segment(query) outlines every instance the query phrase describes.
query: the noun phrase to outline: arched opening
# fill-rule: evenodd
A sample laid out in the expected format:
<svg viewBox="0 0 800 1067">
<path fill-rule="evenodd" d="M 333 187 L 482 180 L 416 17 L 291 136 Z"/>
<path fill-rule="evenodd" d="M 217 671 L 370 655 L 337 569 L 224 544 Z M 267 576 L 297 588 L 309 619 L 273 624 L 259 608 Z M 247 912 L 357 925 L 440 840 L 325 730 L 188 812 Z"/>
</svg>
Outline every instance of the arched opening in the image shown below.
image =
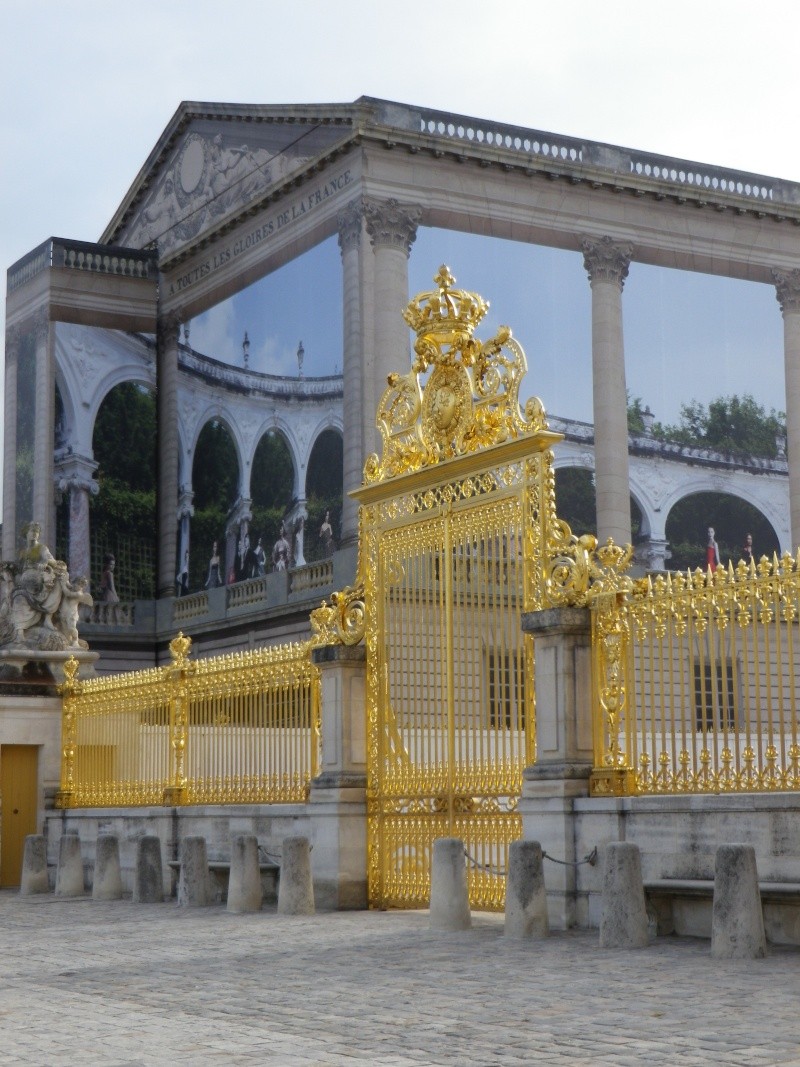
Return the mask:
<svg viewBox="0 0 800 1067">
<path fill-rule="evenodd" d="M 226 524 L 229 512 L 238 498 L 240 481 L 237 451 L 229 429 L 217 418 L 203 425 L 196 443 L 192 469 L 192 480 L 194 515 L 191 521 L 191 543 L 189 579 L 189 590 L 193 591 L 204 587 L 208 579 L 209 564 L 216 541 L 220 560 L 219 572 L 221 577 L 227 574 L 231 561 L 226 561 Z"/>
<path fill-rule="evenodd" d="M 152 599 L 155 593 L 156 519 L 156 406 L 154 394 L 145 386 L 132 382 L 123 382 L 110 390 L 99 409 L 95 423 L 92 442 L 93 456 L 98 465 L 97 476 L 99 491 L 90 504 L 91 554 L 91 579 L 95 588 L 99 587 L 104 557 L 112 553 L 116 560 L 115 587 L 121 600 Z"/>
<path fill-rule="evenodd" d="M 293 459 L 287 442 L 281 433 L 270 431 L 261 437 L 254 455 L 251 475 L 252 521 L 250 527 L 250 544 L 255 547 L 260 538 L 265 555 L 267 572 L 271 569 L 270 559 L 273 547 L 279 536 L 282 521 L 293 499 L 295 478 Z"/>
<path fill-rule="evenodd" d="M 596 494 L 593 472 L 582 467 L 562 467 L 555 470 L 556 511 L 559 518 L 567 522 L 576 536 L 597 533 Z M 642 513 L 636 501 L 630 497 L 631 532 L 634 543 L 638 538 L 642 529 Z"/>
<path fill-rule="evenodd" d="M 726 564 L 731 560 L 734 564 L 743 558 L 743 548 L 747 534 L 752 534 L 754 558 L 758 559 L 762 555 L 771 555 L 779 550 L 779 540 L 771 524 L 759 510 L 747 501 L 730 494 L 711 492 L 702 492 L 683 497 L 671 509 L 666 525 L 666 533 L 672 555 L 669 566 L 674 570 L 705 568 L 708 527 L 714 528 L 721 562 Z"/>
<path fill-rule="evenodd" d="M 306 530 L 305 549 L 306 560 L 314 560 L 330 555 L 340 539 L 343 492 L 343 442 L 341 434 L 337 430 L 328 429 L 321 433 L 314 444 L 309 460 L 306 481 L 306 491 L 308 519 Z M 330 533 L 324 528 L 327 524 L 330 529 Z"/>
</svg>

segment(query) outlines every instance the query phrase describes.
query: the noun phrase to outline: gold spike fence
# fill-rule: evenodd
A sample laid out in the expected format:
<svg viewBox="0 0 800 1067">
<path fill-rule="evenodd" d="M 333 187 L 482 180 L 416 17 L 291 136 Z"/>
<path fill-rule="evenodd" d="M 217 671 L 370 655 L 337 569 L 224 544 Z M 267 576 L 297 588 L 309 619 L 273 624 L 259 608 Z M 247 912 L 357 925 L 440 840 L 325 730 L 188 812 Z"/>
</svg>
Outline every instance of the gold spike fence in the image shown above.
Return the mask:
<svg viewBox="0 0 800 1067">
<path fill-rule="evenodd" d="M 800 678 L 798 622 L 800 618 L 800 558 L 788 554 L 754 563 L 643 579 L 622 590 L 600 591 L 592 603 L 595 728 L 595 769 L 592 779 L 593 794 L 681 794 L 794 790 L 800 788 L 800 729 L 798 725 Z"/>
<path fill-rule="evenodd" d="M 320 721 L 320 675 L 311 658 L 311 642 L 284 645 L 194 661 L 189 660 L 190 639 L 179 635 L 170 643 L 171 664 L 161 668 L 84 681 L 76 680 L 77 663 L 69 661 L 63 691 L 61 788 L 56 800 L 58 807 L 134 806 L 164 804 L 303 802 L 307 799 L 311 780 L 318 773 Z"/>
</svg>

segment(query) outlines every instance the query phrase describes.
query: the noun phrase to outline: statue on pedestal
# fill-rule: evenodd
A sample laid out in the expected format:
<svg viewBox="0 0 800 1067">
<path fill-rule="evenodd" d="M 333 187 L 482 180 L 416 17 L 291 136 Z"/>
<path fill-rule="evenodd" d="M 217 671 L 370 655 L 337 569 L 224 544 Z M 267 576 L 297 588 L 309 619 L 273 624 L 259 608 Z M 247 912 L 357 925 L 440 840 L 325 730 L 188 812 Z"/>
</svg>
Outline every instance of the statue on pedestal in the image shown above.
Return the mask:
<svg viewBox="0 0 800 1067">
<path fill-rule="evenodd" d="M 44 652 L 61 652 L 71 649 L 88 649 L 87 643 L 78 637 L 77 624 L 81 605 L 91 606 L 94 601 L 86 589 L 86 578 L 71 580 L 65 563 L 54 558 L 47 547 L 40 542 L 41 529 L 39 523 L 32 522 L 25 528 L 26 544 L 16 563 L 6 562 L 2 564 L 2 594 L 0 598 L 0 650 L 26 649 Z"/>
</svg>

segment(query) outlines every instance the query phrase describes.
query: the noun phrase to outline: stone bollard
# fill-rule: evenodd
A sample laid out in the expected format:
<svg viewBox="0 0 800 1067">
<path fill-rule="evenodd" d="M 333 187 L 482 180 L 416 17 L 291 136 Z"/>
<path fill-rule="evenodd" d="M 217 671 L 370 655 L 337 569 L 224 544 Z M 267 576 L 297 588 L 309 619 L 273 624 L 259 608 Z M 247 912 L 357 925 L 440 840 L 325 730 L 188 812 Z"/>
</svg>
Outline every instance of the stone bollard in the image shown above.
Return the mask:
<svg viewBox="0 0 800 1067">
<path fill-rule="evenodd" d="M 84 895 L 84 876 L 80 840 L 78 835 L 74 833 L 66 833 L 61 836 L 55 886 L 55 897 L 72 897 Z"/>
<path fill-rule="evenodd" d="M 617 842 L 608 845 L 606 851 L 600 925 L 600 947 L 629 949 L 645 947 L 648 943 L 648 923 L 641 870 L 641 860 L 638 846 L 629 843 Z"/>
<path fill-rule="evenodd" d="M 232 839 L 230 871 L 227 898 L 227 911 L 233 913 L 255 912 L 261 910 L 262 902 L 262 892 L 257 839 L 254 835 L 238 835 Z"/>
<path fill-rule="evenodd" d="M 23 896 L 49 892 L 49 886 L 46 851 L 46 841 L 44 835 L 28 835 L 25 839 L 19 894 Z"/>
<path fill-rule="evenodd" d="M 282 853 L 278 894 L 278 914 L 289 915 L 309 915 L 315 913 L 315 906 L 310 857 L 310 844 L 307 838 L 298 836 L 285 838 L 282 843 Z"/>
<path fill-rule="evenodd" d="M 434 840 L 431 876 L 430 915 L 430 929 L 453 931 L 471 928 L 471 916 L 468 891 L 465 852 L 463 840 L 456 838 L 442 838 Z"/>
<path fill-rule="evenodd" d="M 118 836 L 109 834 L 102 834 L 97 837 L 96 844 L 94 874 L 92 888 L 92 899 L 102 901 L 122 899 L 123 891 L 121 876 Z"/>
<path fill-rule="evenodd" d="M 505 919 L 504 934 L 509 939 L 541 939 L 548 935 L 547 903 L 543 871 L 543 857 L 540 842 L 519 840 L 510 845 L 508 857 L 508 872 L 506 880 Z"/>
<path fill-rule="evenodd" d="M 182 907 L 198 907 L 211 905 L 212 901 L 206 843 L 205 838 L 201 836 L 190 836 L 183 839 L 181 847 L 181 861 L 177 900 L 178 905 Z"/>
<path fill-rule="evenodd" d="M 766 943 L 755 853 L 753 846 L 741 844 L 720 845 L 716 851 L 712 920 L 711 956 L 718 959 L 734 959 L 761 958 L 766 956 Z"/>
<path fill-rule="evenodd" d="M 163 903 L 164 893 L 161 848 L 160 839 L 156 836 L 142 836 L 137 842 L 132 901 L 136 903 L 148 904 L 153 903 Z"/>
</svg>

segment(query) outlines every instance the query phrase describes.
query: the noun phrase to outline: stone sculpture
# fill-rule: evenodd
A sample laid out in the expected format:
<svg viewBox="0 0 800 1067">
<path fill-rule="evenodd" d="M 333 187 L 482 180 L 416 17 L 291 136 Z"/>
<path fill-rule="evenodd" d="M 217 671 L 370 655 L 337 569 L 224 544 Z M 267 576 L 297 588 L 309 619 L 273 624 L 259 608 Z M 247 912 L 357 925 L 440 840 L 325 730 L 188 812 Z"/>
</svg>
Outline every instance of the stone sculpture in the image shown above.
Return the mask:
<svg viewBox="0 0 800 1067">
<path fill-rule="evenodd" d="M 47 547 L 40 542 L 41 527 L 32 521 L 25 529 L 26 543 L 17 563 L 6 561 L 2 563 L 2 592 L 0 596 L 0 651 L 23 649 L 46 652 L 64 652 L 72 649 L 85 650 L 89 646 L 79 638 L 77 626 L 81 605 L 91 607 L 93 599 L 86 589 L 87 581 L 82 577 L 71 580 L 65 563 L 55 559 Z"/>
</svg>

